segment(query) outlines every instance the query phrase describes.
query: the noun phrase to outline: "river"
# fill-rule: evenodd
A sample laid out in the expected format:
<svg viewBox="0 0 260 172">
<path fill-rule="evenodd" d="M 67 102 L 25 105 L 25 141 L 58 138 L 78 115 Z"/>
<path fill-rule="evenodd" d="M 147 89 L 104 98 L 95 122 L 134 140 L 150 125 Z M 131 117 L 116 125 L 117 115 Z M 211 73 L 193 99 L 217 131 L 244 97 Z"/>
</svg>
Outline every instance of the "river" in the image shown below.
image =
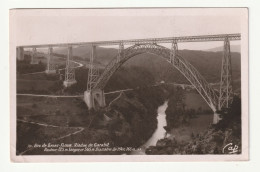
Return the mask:
<svg viewBox="0 0 260 172">
<path fill-rule="evenodd" d="M 181 126 L 170 131 L 166 136 L 168 138 L 174 138 L 178 141 L 186 141 L 186 142 L 191 140 L 191 134 L 198 134 L 201 132 L 205 131 L 210 124 L 212 123 L 213 119 L 213 114 L 210 112 L 206 114 L 197 115 L 197 117 L 195 118 L 190 119 L 190 124 L 187 126 Z M 155 146 L 158 140 L 159 140 L 165 137 L 166 132 L 164 128 L 167 124 L 166 120 L 166 116 L 165 112 L 168 106 L 168 101 L 165 101 L 164 105 L 159 106 L 157 111 L 158 113 L 157 117 L 157 121 L 158 121 L 156 130 L 146 143 L 145 142 L 142 146 L 138 147 L 141 148 L 140 151 L 134 151 L 130 153 L 133 155 L 145 155 L 145 150 L 150 146 Z M 185 99 L 185 104 L 186 104 L 188 108 L 198 109 L 200 107 L 204 110 L 210 109 L 208 107 L 199 94 L 192 92 L 190 92 L 186 94 Z"/>
<path fill-rule="evenodd" d="M 167 125 L 166 116 L 165 112 L 168 106 L 168 101 L 165 101 L 163 105 L 159 106 L 157 112 L 158 113 L 157 118 L 158 124 L 157 122 L 157 127 L 155 131 L 148 141 L 146 143 L 139 147 L 140 149 L 141 147 L 141 151 L 134 151 L 130 154 L 141 155 L 145 155 L 145 150 L 150 146 L 155 146 L 157 141 L 165 137 L 166 131 L 163 127 Z"/>
</svg>

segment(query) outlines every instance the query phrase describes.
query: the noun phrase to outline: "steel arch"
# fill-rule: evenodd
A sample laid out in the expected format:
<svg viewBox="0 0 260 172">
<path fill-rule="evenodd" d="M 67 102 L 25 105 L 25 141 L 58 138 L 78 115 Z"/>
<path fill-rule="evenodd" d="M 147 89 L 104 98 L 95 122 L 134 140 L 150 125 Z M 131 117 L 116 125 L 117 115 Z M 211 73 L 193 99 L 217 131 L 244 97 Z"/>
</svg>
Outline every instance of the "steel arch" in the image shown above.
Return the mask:
<svg viewBox="0 0 260 172">
<path fill-rule="evenodd" d="M 136 44 L 120 52 L 121 56 L 120 60 L 116 57 L 111 60 L 111 61 L 106 67 L 104 71 L 98 79 L 93 88 L 94 89 L 103 89 L 110 78 L 119 68 L 122 64 L 132 57 L 136 56 L 137 55 L 145 53 L 149 53 L 157 55 L 163 58 L 173 65 L 176 69 L 180 71 L 186 78 L 196 89 L 202 97 L 214 112 L 217 110 L 218 101 L 218 97 L 216 93 L 213 89 L 194 67 L 187 61 L 185 59 L 178 55 L 177 54 L 172 62 L 171 59 L 171 50 L 165 47 L 158 45 L 155 43 L 147 43 L 145 44 Z"/>
</svg>

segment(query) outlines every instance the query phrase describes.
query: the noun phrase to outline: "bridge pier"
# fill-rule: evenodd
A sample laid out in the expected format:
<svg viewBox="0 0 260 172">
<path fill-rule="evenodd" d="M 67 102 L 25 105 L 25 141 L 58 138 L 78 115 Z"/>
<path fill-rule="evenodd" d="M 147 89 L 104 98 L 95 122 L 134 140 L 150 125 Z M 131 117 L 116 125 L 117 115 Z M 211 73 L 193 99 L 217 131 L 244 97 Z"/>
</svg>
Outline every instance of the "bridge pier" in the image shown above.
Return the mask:
<svg viewBox="0 0 260 172">
<path fill-rule="evenodd" d="M 24 51 L 23 47 L 17 47 L 16 50 L 17 55 L 17 59 L 21 61 L 24 60 Z"/>
<path fill-rule="evenodd" d="M 45 72 L 47 74 L 52 74 L 56 73 L 55 67 L 54 64 L 51 64 L 51 61 L 53 53 L 53 48 L 51 47 L 48 48 L 47 63 L 47 68 Z"/>
<path fill-rule="evenodd" d="M 53 68 L 55 67 L 49 67 L 51 68 L 47 68 L 45 71 L 46 74 L 55 74 L 56 73 L 56 69 Z"/>
<path fill-rule="evenodd" d="M 174 60 L 175 60 L 178 53 L 178 45 L 176 40 L 173 40 L 171 47 L 170 57 L 170 61 L 173 65 L 174 64 Z"/>
<path fill-rule="evenodd" d="M 72 57 L 72 46 L 69 46 L 68 49 L 67 59 L 65 73 L 65 79 L 63 83 L 63 84 L 65 87 L 69 87 L 74 84 L 78 82 L 75 79 L 75 71 L 73 67 L 72 68 L 70 60 Z"/>
<path fill-rule="evenodd" d="M 92 45 L 90 60 L 88 76 L 87 91 L 84 92 L 84 101 L 88 107 L 89 111 L 91 109 L 97 109 L 101 107 L 105 107 L 105 98 L 104 91 L 100 89 L 94 89 L 95 84 L 96 84 L 99 77 L 99 70 L 93 64 L 94 59 L 96 56 L 96 46 L 94 45 Z"/>
<path fill-rule="evenodd" d="M 94 45 L 92 45 L 90 60 L 89 65 L 88 77 L 87 90 L 92 90 L 92 89 L 96 83 L 99 77 L 99 70 L 98 68 L 94 66 L 93 62 L 95 57 L 96 57 L 96 46 Z"/>
<path fill-rule="evenodd" d="M 216 124 L 221 120 L 223 119 L 221 118 L 219 113 L 215 112 L 214 111 L 213 120 L 213 124 Z"/>
<path fill-rule="evenodd" d="M 31 55 L 31 59 L 30 64 L 38 64 L 38 61 L 35 60 L 36 52 L 37 54 L 37 49 L 34 47 L 33 47 Z"/>
<path fill-rule="evenodd" d="M 77 81 L 75 80 L 65 80 L 64 82 L 63 80 L 63 84 L 65 87 L 69 87 L 77 83 Z"/>
<path fill-rule="evenodd" d="M 230 42 L 228 37 L 227 36 L 224 40 L 224 54 L 222 58 L 222 59 L 221 78 L 219 96 L 218 109 L 220 110 L 224 108 L 229 108 L 232 102 L 233 98 L 233 91 L 232 76 L 231 55 L 230 46 Z"/>
<path fill-rule="evenodd" d="M 117 62 L 121 62 L 119 61 L 124 58 L 124 44 L 121 42 L 119 45 L 118 53 L 117 58 Z"/>
<path fill-rule="evenodd" d="M 89 110 L 93 108 L 96 109 L 101 108 L 99 107 L 104 107 L 106 106 L 105 102 L 105 98 L 104 91 L 100 89 L 95 89 L 91 90 L 88 90 L 84 92 L 84 101 L 88 107 Z"/>
</svg>

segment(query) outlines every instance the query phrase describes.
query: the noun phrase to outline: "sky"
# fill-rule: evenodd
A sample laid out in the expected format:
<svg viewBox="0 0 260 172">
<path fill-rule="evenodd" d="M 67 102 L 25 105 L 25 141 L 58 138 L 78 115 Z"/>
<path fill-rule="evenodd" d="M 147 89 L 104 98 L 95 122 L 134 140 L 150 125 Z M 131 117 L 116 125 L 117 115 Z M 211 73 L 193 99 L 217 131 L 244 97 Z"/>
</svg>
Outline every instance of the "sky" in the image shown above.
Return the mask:
<svg viewBox="0 0 260 172">
<path fill-rule="evenodd" d="M 19 46 L 24 45 L 63 43 L 88 42 L 97 41 L 120 40 L 131 39 L 156 38 L 178 36 L 211 35 L 216 34 L 241 33 L 241 15 L 244 11 L 240 9 L 220 9 L 214 8 L 210 9 L 196 8 L 191 9 L 177 8 L 175 9 L 167 8 L 165 9 L 91 9 L 70 9 L 64 10 L 59 9 L 15 10 L 11 10 L 10 15 L 10 38 L 14 38 L 12 43 Z M 208 49 L 220 46 L 223 46 L 223 42 L 209 42 L 205 43 L 185 43 L 179 44 L 179 49 Z M 240 41 L 235 41 L 230 44 L 240 44 Z"/>
</svg>

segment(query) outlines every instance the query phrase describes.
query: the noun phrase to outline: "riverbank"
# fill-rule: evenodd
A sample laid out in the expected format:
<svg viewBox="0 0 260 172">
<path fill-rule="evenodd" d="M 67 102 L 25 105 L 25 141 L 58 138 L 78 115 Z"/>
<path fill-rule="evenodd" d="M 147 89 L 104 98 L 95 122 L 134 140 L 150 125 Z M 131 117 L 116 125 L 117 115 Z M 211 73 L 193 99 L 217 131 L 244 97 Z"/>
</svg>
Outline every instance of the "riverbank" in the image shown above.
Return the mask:
<svg viewBox="0 0 260 172">
<path fill-rule="evenodd" d="M 115 137 L 114 141 L 115 140 L 114 144 L 117 145 L 137 148 L 138 147 L 143 144 L 151 137 L 155 130 L 157 126 L 157 108 L 164 103 L 164 100 L 168 93 L 162 88 L 144 88 L 138 90 L 125 93 L 121 93 L 117 98 L 112 101 L 106 111 L 106 116 L 109 117 L 109 125 L 110 125 L 109 129 L 111 133 L 115 133 L 123 130 L 118 129 L 116 130 L 113 129 L 118 127 L 120 123 L 124 125 L 129 127 L 127 136 Z M 113 120 L 114 121 L 121 121 L 114 124 Z"/>
<path fill-rule="evenodd" d="M 146 143 L 139 147 L 141 151 L 135 151 L 130 154 L 136 154 L 141 155 L 145 154 L 145 150 L 150 146 L 155 146 L 162 143 L 161 142 L 157 144 L 158 140 L 166 138 L 177 141 L 182 143 L 191 141 L 194 136 L 196 136 L 209 127 L 213 120 L 213 113 L 205 113 L 209 109 L 206 104 L 200 96 L 199 94 L 193 91 L 186 91 L 178 89 L 177 88 L 178 92 L 170 95 L 169 98 L 171 102 L 171 106 L 168 106 L 168 100 L 162 105 L 158 107 L 158 111 L 157 120 L 158 122 L 156 130 Z M 175 122 L 180 125 L 176 126 L 178 127 L 173 126 L 170 128 L 167 122 L 172 119 L 173 118 L 168 118 L 168 121 L 166 119 L 166 109 L 171 112 L 174 108 L 178 107 L 179 103 L 185 105 L 185 109 L 178 109 L 173 111 L 178 114 L 181 112 L 183 116 L 187 113 L 185 121 L 181 121 Z M 180 118 L 174 118 L 177 119 L 182 119 Z M 173 115 L 168 113 L 168 115 Z"/>
<path fill-rule="evenodd" d="M 157 127 L 156 129 L 150 138 L 141 146 L 140 146 L 138 150 L 134 151 L 131 152 L 131 155 L 143 155 L 145 154 L 145 150 L 150 146 L 155 146 L 158 140 L 164 138 L 167 134 L 165 129 L 163 128 L 167 125 L 166 118 L 165 110 L 167 109 L 168 105 L 168 101 L 165 101 L 163 105 L 159 106 L 157 112 Z"/>
<path fill-rule="evenodd" d="M 222 120 L 217 124 L 214 125 L 212 124 L 205 128 L 204 130 L 202 126 L 196 126 L 192 129 L 190 126 L 194 126 L 194 120 L 190 120 L 190 123 L 189 127 L 180 127 L 176 128 L 171 131 L 172 136 L 167 138 L 162 139 L 157 141 L 156 146 L 151 146 L 144 152 L 151 155 L 170 154 L 241 154 L 241 101 L 239 98 L 235 97 L 232 104 L 230 108 L 219 112 L 222 116 Z M 205 122 L 198 118 L 197 123 L 205 126 Z M 194 131 L 195 128 L 197 131 L 202 130 L 197 134 L 194 133 L 190 134 L 190 131 Z M 205 118 L 205 115 L 201 115 L 199 116 Z"/>
<path fill-rule="evenodd" d="M 190 119 L 189 124 L 187 125 L 183 125 L 177 128 L 173 128 L 169 133 L 168 131 L 169 139 L 174 139 L 179 142 L 188 142 L 192 140 L 194 136 L 196 136 L 198 135 L 205 130 L 211 125 L 213 118 L 213 114 L 206 114 L 202 115 L 198 115 L 194 118 Z"/>
</svg>

